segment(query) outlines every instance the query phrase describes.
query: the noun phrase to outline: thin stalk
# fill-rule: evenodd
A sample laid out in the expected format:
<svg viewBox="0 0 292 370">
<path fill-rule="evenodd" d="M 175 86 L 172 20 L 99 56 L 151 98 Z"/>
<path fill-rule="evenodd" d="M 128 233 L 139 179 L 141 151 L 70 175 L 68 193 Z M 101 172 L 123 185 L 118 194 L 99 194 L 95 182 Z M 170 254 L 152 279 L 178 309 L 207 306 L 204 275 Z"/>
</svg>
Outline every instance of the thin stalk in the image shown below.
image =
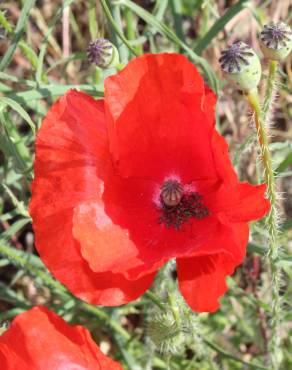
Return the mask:
<svg viewBox="0 0 292 370">
<path fill-rule="evenodd" d="M 182 21 L 182 5 L 181 0 L 170 0 L 170 6 L 172 13 L 172 14 L 174 21 L 174 25 L 175 31 L 179 38 L 182 39 L 184 38 L 184 35 Z"/>
<path fill-rule="evenodd" d="M 278 61 L 272 60 L 270 60 L 269 65 L 269 73 L 267 81 L 267 85 L 266 90 L 265 97 L 263 105 L 262 112 L 264 120 L 266 119 L 268 112 L 271 107 L 272 102 L 275 92 L 277 73 L 278 65 Z"/>
<path fill-rule="evenodd" d="M 227 352 L 220 347 L 216 344 L 204 338 L 203 341 L 207 346 L 211 348 L 218 353 L 223 357 L 239 362 L 246 366 L 247 369 L 253 369 L 264 370 L 268 370 L 268 368 L 264 367 L 265 366 L 255 364 L 250 362 L 247 362 L 236 356 Z"/>
<path fill-rule="evenodd" d="M 131 10 L 127 8 L 125 8 L 124 11 L 124 16 L 126 28 L 126 34 L 127 38 L 129 41 L 134 40 L 138 37 L 137 27 L 137 23 Z M 142 54 L 142 45 L 140 44 L 132 47 L 136 50 L 137 55 L 138 54 Z"/>
<path fill-rule="evenodd" d="M 122 22 L 120 5 L 118 4 L 113 4 L 110 2 L 112 9 L 112 13 L 114 20 L 121 32 L 122 34 L 123 32 L 123 26 Z M 118 39 L 117 42 L 117 46 L 119 53 L 120 59 L 122 63 L 126 63 L 128 60 L 128 51 L 126 46 L 121 39 Z"/>
<path fill-rule="evenodd" d="M 171 293 L 169 293 L 168 296 L 168 302 L 173 315 L 174 319 L 178 326 L 179 326 L 181 322 L 180 313 L 178 307 L 176 303 L 175 296 Z"/>
<path fill-rule="evenodd" d="M 91 39 L 94 40 L 97 38 L 98 34 L 98 25 L 96 11 L 96 1 L 94 0 L 89 0 L 88 3 L 88 12 L 89 28 Z"/>
<path fill-rule="evenodd" d="M 117 23 L 111 12 L 109 5 L 107 0 L 101 0 L 101 5 L 103 9 L 105 15 L 114 32 L 113 33 L 114 36 L 118 36 L 119 38 L 127 47 L 132 53 L 133 55 L 138 56 L 138 55 L 135 49 L 130 45 L 128 41 L 125 37 L 121 28 Z M 117 45 L 119 51 L 120 53 L 119 46 L 119 45 Z M 119 4 L 115 4 L 116 7 Z"/>
<path fill-rule="evenodd" d="M 280 287 L 280 272 L 276 262 L 279 256 L 278 251 L 278 229 L 276 203 L 277 199 L 276 190 L 276 184 L 275 177 L 272 165 L 272 159 L 269 147 L 267 132 L 262 113 L 258 93 L 256 90 L 248 93 L 247 98 L 255 114 L 255 119 L 259 144 L 261 151 L 261 157 L 264 170 L 265 179 L 267 186 L 267 194 L 271 204 L 270 210 L 267 216 L 266 220 L 269 236 L 269 243 L 268 256 L 271 273 L 272 299 L 273 300 L 272 307 L 271 336 L 269 344 L 269 348 L 271 363 L 271 370 L 278 370 L 280 365 L 279 357 L 280 345 L 279 326 L 281 314 L 281 308 L 279 291 Z"/>
</svg>

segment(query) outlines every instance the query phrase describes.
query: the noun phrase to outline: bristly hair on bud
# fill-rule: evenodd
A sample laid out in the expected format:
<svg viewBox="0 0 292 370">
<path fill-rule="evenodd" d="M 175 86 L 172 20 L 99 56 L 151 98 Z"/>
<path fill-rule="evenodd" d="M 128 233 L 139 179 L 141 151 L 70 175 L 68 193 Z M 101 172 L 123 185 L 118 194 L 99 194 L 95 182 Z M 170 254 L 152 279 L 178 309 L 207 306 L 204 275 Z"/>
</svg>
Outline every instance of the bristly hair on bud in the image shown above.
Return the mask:
<svg viewBox="0 0 292 370">
<path fill-rule="evenodd" d="M 178 323 L 175 320 L 172 313 L 169 311 L 156 315 L 148 322 L 147 329 L 147 333 L 150 339 L 161 353 L 168 354 L 172 353 L 172 354 L 176 353 L 183 347 L 184 341 L 184 334 L 182 329 Z"/>
<path fill-rule="evenodd" d="M 272 60 L 282 61 L 288 56 L 291 51 L 292 47 L 292 30 L 288 25 L 283 22 L 273 23 L 264 26 L 263 30 L 260 34 L 260 43 L 261 49 L 265 57 Z"/>
<path fill-rule="evenodd" d="M 103 38 L 99 38 L 94 41 L 91 41 L 87 49 L 88 60 L 93 63 L 97 66 L 103 69 L 114 67 L 119 64 L 119 57 L 118 52 L 116 48 L 109 40 Z"/>
<path fill-rule="evenodd" d="M 226 49 L 222 51 L 219 61 L 221 68 L 226 74 L 228 79 L 234 83 L 237 87 L 246 92 L 254 90 L 258 86 L 261 76 L 261 65 L 258 57 L 252 48 L 243 42 L 239 41 L 239 42 L 234 43 Z"/>
</svg>

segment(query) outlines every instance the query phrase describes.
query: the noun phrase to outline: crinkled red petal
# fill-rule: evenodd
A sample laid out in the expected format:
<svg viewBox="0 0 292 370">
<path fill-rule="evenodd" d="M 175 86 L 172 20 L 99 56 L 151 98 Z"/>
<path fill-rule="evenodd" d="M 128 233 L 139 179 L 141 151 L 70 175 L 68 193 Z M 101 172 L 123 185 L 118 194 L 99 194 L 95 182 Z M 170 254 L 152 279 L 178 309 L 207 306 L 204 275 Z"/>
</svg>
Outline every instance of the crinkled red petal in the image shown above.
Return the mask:
<svg viewBox="0 0 292 370">
<path fill-rule="evenodd" d="M 103 183 L 111 166 L 111 160 L 108 153 L 108 144 L 104 118 L 103 103 L 76 91 L 70 91 L 53 106 L 45 119 L 39 132 L 36 143 L 35 178 L 32 188 L 32 197 L 30 205 L 30 212 L 33 219 L 36 247 L 42 259 L 52 273 L 77 296 L 92 303 L 107 305 L 118 305 L 136 299 L 150 286 L 154 277 L 153 273 L 133 282 L 128 280 L 123 275 L 104 268 L 97 273 L 90 268 L 91 255 L 87 261 L 82 255 L 82 240 L 78 241 L 73 235 L 73 222 L 74 210 L 83 204 L 102 195 Z M 102 244 L 97 244 L 96 248 L 102 256 L 103 250 Z M 118 243 L 113 238 L 112 243 Z M 118 260 L 112 256 L 118 265 Z M 127 254 L 127 247 L 123 252 Z M 84 235 L 85 242 L 88 236 Z"/>
<path fill-rule="evenodd" d="M 196 312 L 214 312 L 219 308 L 220 304 L 218 299 L 227 291 L 226 276 L 231 275 L 234 271 L 235 267 L 241 263 L 245 255 L 245 250 L 248 238 L 248 226 L 243 223 L 230 225 L 231 229 L 230 231 L 220 229 L 220 233 L 213 235 L 213 240 L 208 242 L 214 245 L 222 244 L 223 248 L 232 250 L 237 249 L 238 253 L 235 259 L 233 253 L 229 254 L 223 253 L 194 257 L 177 259 L 177 270 L 178 274 L 179 288 L 188 305 Z"/>
<path fill-rule="evenodd" d="M 213 111 L 214 99 L 208 92 L 206 102 L 204 98 L 205 87 L 204 82 L 197 69 L 184 56 L 176 54 L 162 54 L 152 55 L 148 54 L 133 60 L 120 72 L 106 79 L 105 84 L 105 102 L 111 152 L 119 169 L 120 174 L 125 177 L 137 177 L 162 181 L 166 176 L 177 175 L 185 182 L 191 181 L 194 177 L 201 178 L 215 177 L 215 171 L 211 147 L 211 137 L 213 130 L 209 123 L 210 115 L 205 113 L 208 109 L 207 104 L 212 102 L 211 110 Z"/>
</svg>

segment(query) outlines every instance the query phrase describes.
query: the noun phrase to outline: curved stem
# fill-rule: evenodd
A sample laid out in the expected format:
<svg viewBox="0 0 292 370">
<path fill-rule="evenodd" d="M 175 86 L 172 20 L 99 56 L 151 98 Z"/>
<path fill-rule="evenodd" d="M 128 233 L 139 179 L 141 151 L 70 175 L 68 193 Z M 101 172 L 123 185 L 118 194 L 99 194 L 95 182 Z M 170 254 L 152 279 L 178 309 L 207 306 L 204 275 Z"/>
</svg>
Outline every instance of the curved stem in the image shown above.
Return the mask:
<svg viewBox="0 0 292 370">
<path fill-rule="evenodd" d="M 269 235 L 269 243 L 268 256 L 271 272 L 272 282 L 271 280 L 272 297 L 273 301 L 272 306 L 271 336 L 269 346 L 271 362 L 271 370 L 279 370 L 279 362 L 280 341 L 279 332 L 280 312 L 281 308 L 279 291 L 280 281 L 280 272 L 276 263 L 278 256 L 278 233 L 277 216 L 276 203 L 277 199 L 276 190 L 276 183 L 272 165 L 272 159 L 270 149 L 269 150 L 268 138 L 264 122 L 257 91 L 252 91 L 247 96 L 250 104 L 254 112 L 259 144 L 261 151 L 262 162 L 264 169 L 265 180 L 267 184 L 267 192 L 271 205 L 269 212 L 266 219 Z"/>
<path fill-rule="evenodd" d="M 262 110 L 263 118 L 265 122 L 265 120 L 269 110 L 270 110 L 275 90 L 276 80 L 277 75 L 278 61 L 271 60 L 269 63 L 269 72 L 266 89 L 265 97 Z"/>
</svg>

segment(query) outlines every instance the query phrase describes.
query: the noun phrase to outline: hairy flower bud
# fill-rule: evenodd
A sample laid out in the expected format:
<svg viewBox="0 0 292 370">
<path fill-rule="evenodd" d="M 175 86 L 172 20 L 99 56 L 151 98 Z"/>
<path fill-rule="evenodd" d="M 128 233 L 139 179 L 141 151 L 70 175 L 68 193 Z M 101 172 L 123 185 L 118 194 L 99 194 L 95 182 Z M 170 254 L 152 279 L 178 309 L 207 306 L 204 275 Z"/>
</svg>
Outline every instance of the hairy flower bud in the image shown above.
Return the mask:
<svg viewBox="0 0 292 370">
<path fill-rule="evenodd" d="M 256 88 L 260 80 L 261 76 L 261 65 L 258 57 L 254 51 L 246 44 L 242 42 L 235 42 L 225 50 L 222 51 L 221 56 L 219 60 L 221 68 L 226 74 L 227 78 L 234 83 L 240 89 L 244 91 L 250 91 Z"/>
<path fill-rule="evenodd" d="M 90 43 L 87 49 L 87 53 L 89 61 L 93 63 L 99 67 L 104 69 L 108 68 L 113 67 L 119 64 L 119 56 L 118 52 L 116 48 L 109 40 L 103 38 L 99 38 L 94 41 L 90 42 Z"/>
<path fill-rule="evenodd" d="M 292 47 L 292 31 L 290 27 L 286 24 L 282 22 L 278 23 L 273 23 L 264 26 L 264 28 L 260 34 L 260 43 L 261 49 L 265 57 L 272 60 L 282 61 L 288 56 L 291 51 Z"/>
<path fill-rule="evenodd" d="M 153 317 L 151 319 L 148 323 L 147 329 L 147 333 L 149 337 L 156 347 L 161 353 L 174 353 L 178 352 L 183 345 L 185 336 L 184 331 L 178 324 L 175 320 L 171 312 L 165 312 L 167 313 L 160 314 Z"/>
</svg>

